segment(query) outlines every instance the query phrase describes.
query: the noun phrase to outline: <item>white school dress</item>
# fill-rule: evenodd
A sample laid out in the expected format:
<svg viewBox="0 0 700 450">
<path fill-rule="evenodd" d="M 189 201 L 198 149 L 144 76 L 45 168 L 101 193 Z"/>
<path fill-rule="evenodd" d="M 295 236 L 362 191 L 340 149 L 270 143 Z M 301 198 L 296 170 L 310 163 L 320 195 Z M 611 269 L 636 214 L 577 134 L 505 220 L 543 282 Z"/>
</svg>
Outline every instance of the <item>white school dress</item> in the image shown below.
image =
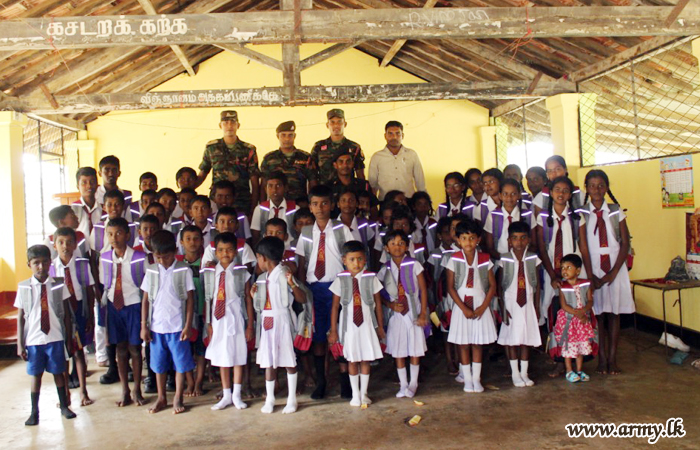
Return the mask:
<svg viewBox="0 0 700 450">
<path fill-rule="evenodd" d="M 448 342 L 460 345 L 484 345 L 496 342 L 497 334 L 491 308 L 487 308 L 483 315 L 479 318 L 468 319 L 460 308 L 454 303 L 448 336 Z M 465 273 L 465 283 L 456 291 L 462 300 L 467 296 L 472 296 L 474 310 L 482 305 L 485 300 L 485 293 L 478 271 L 478 258 L 476 253 L 470 266 L 467 261 L 463 251 L 458 251 L 446 263 L 445 268 L 455 272 L 455 264 L 466 264 Z M 469 268 L 474 269 L 474 280 L 472 288 L 467 288 L 466 284 Z M 492 270 L 494 264 L 489 260 L 487 269 Z"/>
<path fill-rule="evenodd" d="M 510 224 L 519 221 L 521 218 L 520 208 L 516 205 L 511 213 L 508 213 L 503 207 L 501 210 L 503 214 L 503 224 L 500 236 L 493 236 L 494 243 L 496 244 L 497 252 L 500 254 L 508 252 L 509 248 L 508 239 L 508 229 Z M 484 225 L 484 231 L 493 235 L 494 231 L 493 214 L 489 214 Z M 511 221 L 509 221 L 509 217 L 512 217 Z"/>
<path fill-rule="evenodd" d="M 417 306 L 416 316 L 420 315 L 421 309 L 420 294 L 416 292 L 417 299 L 414 301 L 408 298 L 409 310 L 405 315 L 394 311 L 389 320 L 387 330 L 386 348 L 385 352 L 395 358 L 416 357 L 423 357 L 427 349 L 425 333 L 423 328 L 415 324 L 413 318 L 413 302 Z M 414 281 L 417 287 L 417 276 L 424 270 L 420 263 L 414 260 L 413 269 L 413 273 Z M 399 269 L 393 260 L 391 262 L 391 274 L 398 285 Z M 384 280 L 387 269 L 386 264 L 384 264 L 378 275 L 379 279 Z M 391 302 L 396 302 L 398 298 L 391 298 Z"/>
<path fill-rule="evenodd" d="M 282 264 L 275 267 L 268 275 L 267 289 L 269 294 L 271 309 L 262 311 L 260 319 L 263 323 L 266 317 L 273 317 L 273 325 L 271 329 L 265 330 L 261 322 L 260 341 L 257 351 L 256 363 L 262 368 L 296 367 L 296 356 L 294 350 L 292 333 L 296 328 L 296 315 L 292 313 L 291 307 L 293 300 L 293 294 L 287 283 Z M 263 283 L 265 281 L 257 280 Z"/>
<path fill-rule="evenodd" d="M 629 273 L 626 264 L 623 264 L 613 282 L 602 286 L 594 291 L 593 297 L 594 301 L 593 312 L 597 315 L 604 313 L 623 314 L 635 313 L 635 306 L 630 285 Z M 586 223 L 587 239 L 593 274 L 601 279 L 606 274 L 601 268 L 601 254 L 609 254 L 611 268 L 615 265 L 620 249 L 620 244 L 616 239 L 609 215 L 611 211 L 607 203 L 602 206 L 602 217 L 606 224 L 608 247 L 603 249 L 600 245 L 600 237 L 596 228 L 597 220 L 593 205 L 589 202 L 586 206 L 591 212 Z M 621 222 L 627 218 L 622 209 L 618 209 L 619 221 Z"/>
<path fill-rule="evenodd" d="M 506 346 L 518 346 L 522 345 L 538 347 L 542 344 L 538 323 L 538 319 L 534 303 L 534 292 L 529 279 L 527 270 L 524 271 L 526 280 L 525 284 L 526 288 L 526 304 L 521 307 L 517 302 L 517 290 L 518 274 L 519 266 L 524 263 L 519 261 L 511 250 L 511 257 L 515 262 L 513 266 L 513 279 L 504 294 L 504 301 L 506 310 L 510 313 L 509 323 L 501 325 L 497 343 Z M 541 264 L 540 258 L 536 257 L 536 267 Z"/>
<path fill-rule="evenodd" d="M 581 257 L 580 246 L 576 242 L 576 250 L 574 251 L 574 243 L 569 214 L 569 208 L 568 203 L 563 212 L 561 217 L 553 210 L 553 218 L 552 237 L 551 241 L 547 247 L 547 253 L 554 268 L 555 239 L 559 224 L 558 218 L 564 217 L 562 224 L 562 239 L 563 249 L 562 256 L 573 253 Z M 551 279 L 548 272 L 544 269 L 543 293 L 541 301 L 540 316 L 540 325 L 544 325 L 544 321 L 547 317 L 548 310 L 551 305 L 553 297 L 560 295 L 551 285 Z M 542 227 L 547 218 L 541 214 L 537 216 L 537 225 Z M 585 226 L 586 220 L 583 214 L 579 214 L 579 227 Z M 582 266 L 579 278 L 587 278 L 585 268 Z"/>
<path fill-rule="evenodd" d="M 343 344 L 343 356 L 350 362 L 372 361 L 383 358 L 382 352 L 378 337 L 373 325 L 372 317 L 375 313 L 364 300 L 360 302 L 362 310 L 363 320 L 362 324 L 358 327 L 352 319 L 353 315 L 352 309 L 354 305 L 351 302 L 348 306 L 351 310 L 349 314 L 345 311 L 340 310 L 340 316 L 338 326 L 338 334 L 345 327 L 345 334 Z M 336 278 L 330 286 L 330 291 L 341 298 L 342 291 L 340 278 Z M 374 295 L 382 290 L 382 284 L 375 275 L 372 290 Z M 359 284 L 363 274 L 367 272 L 364 269 L 355 276 Z M 345 322 L 347 317 L 350 318 L 346 327 Z"/>
<path fill-rule="evenodd" d="M 245 299 L 238 296 L 236 286 L 234 286 L 234 277 L 231 271 L 234 267 L 232 263 L 227 269 L 223 269 L 221 265 L 217 263 L 215 275 L 216 288 L 211 308 L 212 314 L 211 320 L 212 328 L 212 334 L 210 342 L 206 350 L 205 357 L 211 361 L 212 366 L 221 367 L 228 367 L 241 366 L 247 364 L 247 342 L 245 336 L 245 323 L 241 308 L 245 308 Z M 226 295 L 225 314 L 221 319 L 217 319 L 214 314 L 218 289 L 218 285 L 221 273 L 226 270 L 225 280 L 225 291 Z M 246 271 L 245 280 L 250 279 L 250 275 Z"/>
</svg>

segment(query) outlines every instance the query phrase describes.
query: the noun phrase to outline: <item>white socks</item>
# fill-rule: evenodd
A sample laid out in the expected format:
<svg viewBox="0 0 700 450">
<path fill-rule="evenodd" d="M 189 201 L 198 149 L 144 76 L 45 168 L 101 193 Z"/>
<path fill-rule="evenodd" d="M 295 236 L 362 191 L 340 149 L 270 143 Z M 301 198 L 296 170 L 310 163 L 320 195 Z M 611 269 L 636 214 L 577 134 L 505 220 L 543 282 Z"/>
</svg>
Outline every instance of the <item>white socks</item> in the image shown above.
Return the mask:
<svg viewBox="0 0 700 450">
<path fill-rule="evenodd" d="M 398 393 L 397 392 L 396 397 L 401 398 L 405 397 L 406 396 L 406 392 L 408 387 L 407 374 L 406 368 L 402 368 L 397 368 L 397 372 L 399 377 L 400 383 L 400 389 Z"/>
<path fill-rule="evenodd" d="M 240 384 L 234 384 L 233 387 L 233 394 L 232 398 L 233 404 L 234 405 L 236 409 L 243 409 L 247 408 L 248 405 L 244 402 L 242 400 L 241 393 L 241 389 L 242 385 Z"/>
<path fill-rule="evenodd" d="M 223 389 L 223 397 L 218 403 L 211 407 L 212 410 L 222 410 L 229 406 L 233 404 L 232 399 L 232 393 L 230 388 L 228 389 Z M 239 397 L 240 395 L 240 385 L 236 385 L 239 389 Z"/>
<path fill-rule="evenodd" d="M 472 372 L 472 381 L 474 389 L 474 392 L 479 393 L 483 392 L 485 390 L 481 384 L 480 379 L 482 363 L 471 362 Z"/>
<path fill-rule="evenodd" d="M 520 363 L 520 376 L 523 381 L 525 384 L 525 386 L 532 386 L 535 384 L 534 383 L 528 376 L 529 361 L 525 360 L 521 360 Z"/>
<path fill-rule="evenodd" d="M 417 390 L 418 384 L 418 380 L 420 365 L 416 365 L 410 364 L 410 383 L 406 392 L 406 396 L 410 398 L 414 397 Z"/>
<path fill-rule="evenodd" d="M 269 414 L 273 412 L 275 401 L 275 396 L 274 392 L 275 386 L 275 380 L 269 381 L 265 380 L 266 390 L 266 398 L 264 406 L 261 408 L 261 412 L 264 413 Z"/>
<path fill-rule="evenodd" d="M 459 367 L 459 372 L 455 379 L 456 382 L 461 384 L 465 382 L 465 380 L 463 374 L 463 366 L 460 362 Z"/>
<path fill-rule="evenodd" d="M 509 360 L 512 372 L 512 381 L 515 387 L 525 387 L 525 383 L 523 379 L 521 377 L 518 367 L 518 360 L 516 359 L 514 360 Z"/>
<path fill-rule="evenodd" d="M 352 399 L 349 405 L 358 407 L 362 405 L 361 401 L 360 386 L 359 387 L 360 382 L 359 375 L 349 375 L 349 378 L 352 390 Z"/>
<path fill-rule="evenodd" d="M 367 396 L 370 374 L 360 374 L 360 393 L 361 403 L 368 405 L 372 403 L 371 399 Z"/>
<path fill-rule="evenodd" d="M 290 414 L 296 412 L 297 408 L 297 404 L 296 393 L 298 373 L 291 374 L 287 372 L 288 396 L 287 403 L 283 411 L 283 414 Z"/>
<path fill-rule="evenodd" d="M 465 365 L 460 364 L 461 373 L 464 380 L 464 389 L 463 387 L 464 392 L 473 393 L 474 389 L 472 381 L 472 371 L 470 363 Z"/>
</svg>

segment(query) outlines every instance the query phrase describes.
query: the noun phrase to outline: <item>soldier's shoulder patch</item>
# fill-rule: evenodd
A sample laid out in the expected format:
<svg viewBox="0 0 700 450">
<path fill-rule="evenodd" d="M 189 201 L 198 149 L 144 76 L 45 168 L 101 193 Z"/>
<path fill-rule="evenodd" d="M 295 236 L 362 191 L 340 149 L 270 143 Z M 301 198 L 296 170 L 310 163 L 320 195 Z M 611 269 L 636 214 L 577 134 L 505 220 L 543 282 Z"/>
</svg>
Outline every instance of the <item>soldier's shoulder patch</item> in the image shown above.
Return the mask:
<svg viewBox="0 0 700 450">
<path fill-rule="evenodd" d="M 214 139 L 207 142 L 206 146 L 214 145 L 218 144 L 219 140 L 220 139 Z"/>
</svg>

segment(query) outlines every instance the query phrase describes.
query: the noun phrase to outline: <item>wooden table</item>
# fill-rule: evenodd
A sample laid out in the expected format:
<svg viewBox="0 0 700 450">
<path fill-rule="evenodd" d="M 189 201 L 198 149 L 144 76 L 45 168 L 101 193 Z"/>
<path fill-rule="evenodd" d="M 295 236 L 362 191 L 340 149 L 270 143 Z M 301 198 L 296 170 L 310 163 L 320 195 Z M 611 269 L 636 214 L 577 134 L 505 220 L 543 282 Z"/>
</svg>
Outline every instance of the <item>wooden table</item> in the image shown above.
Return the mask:
<svg viewBox="0 0 700 450">
<path fill-rule="evenodd" d="M 681 291 L 685 289 L 700 288 L 700 280 L 693 280 L 682 282 L 666 282 L 653 279 L 646 279 L 642 280 L 631 280 L 633 298 L 636 304 L 635 288 L 638 286 L 662 291 L 663 325 L 664 323 L 664 343 L 666 350 L 667 358 L 668 356 L 667 328 L 666 307 L 666 293 L 669 291 L 677 291 L 678 297 L 672 306 L 679 305 L 680 333 L 682 338 L 683 333 L 682 302 Z M 637 330 L 636 319 L 636 312 L 634 318 L 635 335 Z M 636 345 L 637 339 L 634 340 Z"/>
</svg>

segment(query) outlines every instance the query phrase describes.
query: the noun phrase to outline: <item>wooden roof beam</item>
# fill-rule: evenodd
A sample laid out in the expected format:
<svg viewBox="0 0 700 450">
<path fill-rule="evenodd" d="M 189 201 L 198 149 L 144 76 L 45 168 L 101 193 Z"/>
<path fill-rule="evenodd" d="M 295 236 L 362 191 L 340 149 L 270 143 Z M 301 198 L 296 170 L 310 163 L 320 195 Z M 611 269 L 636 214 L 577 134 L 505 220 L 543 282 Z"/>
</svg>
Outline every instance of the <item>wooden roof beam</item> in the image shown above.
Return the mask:
<svg viewBox="0 0 700 450">
<path fill-rule="evenodd" d="M 390 63 L 393 58 L 408 40 L 401 39 L 394 42 L 391 47 L 382 60 L 380 64 L 380 67 L 384 68 Z M 436 5 L 438 0 L 426 0 L 426 4 L 422 7 L 425 9 L 432 8 Z"/>
<path fill-rule="evenodd" d="M 301 24 L 295 24 L 293 11 L 278 11 L 200 14 L 185 14 L 60 17 L 0 21 L 0 50 L 176 45 L 188 44 L 255 43 L 293 43 L 300 39 L 304 42 L 350 42 L 360 39 L 453 39 L 520 38 L 530 30 L 532 38 L 554 37 L 631 36 L 684 36 L 700 34 L 700 5 L 687 5 L 670 28 L 662 23 L 674 7 L 664 6 L 615 7 L 591 6 L 587 7 L 489 8 L 449 8 L 449 14 L 443 14 L 443 10 L 407 8 L 359 10 L 309 10 L 301 12 Z M 163 26 L 167 22 L 167 33 Z"/>
</svg>

